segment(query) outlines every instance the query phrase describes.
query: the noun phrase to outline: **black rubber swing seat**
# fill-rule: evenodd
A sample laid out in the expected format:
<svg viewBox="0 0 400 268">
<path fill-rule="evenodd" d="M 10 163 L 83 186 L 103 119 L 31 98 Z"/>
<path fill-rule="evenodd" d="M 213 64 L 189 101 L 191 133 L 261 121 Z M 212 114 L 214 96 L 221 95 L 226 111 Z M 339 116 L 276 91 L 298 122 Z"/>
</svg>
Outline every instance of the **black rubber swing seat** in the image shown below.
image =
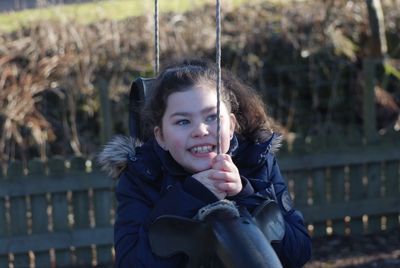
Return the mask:
<svg viewBox="0 0 400 268">
<path fill-rule="evenodd" d="M 129 107 L 129 130 L 130 136 L 136 140 L 137 139 L 141 141 L 145 141 L 147 137 L 143 131 L 143 125 L 141 122 L 140 110 L 143 106 L 147 98 L 150 94 L 155 80 L 154 78 L 145 78 L 139 77 L 133 81 L 130 88 Z"/>
</svg>

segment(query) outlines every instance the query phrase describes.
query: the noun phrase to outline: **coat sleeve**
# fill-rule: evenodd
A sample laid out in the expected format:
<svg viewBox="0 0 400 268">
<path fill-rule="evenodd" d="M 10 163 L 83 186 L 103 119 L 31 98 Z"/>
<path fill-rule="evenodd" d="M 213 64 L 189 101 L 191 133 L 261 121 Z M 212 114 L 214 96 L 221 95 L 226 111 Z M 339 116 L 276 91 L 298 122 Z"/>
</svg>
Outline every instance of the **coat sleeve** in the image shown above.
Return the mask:
<svg viewBox="0 0 400 268">
<path fill-rule="evenodd" d="M 281 242 L 273 245 L 284 267 L 302 267 L 311 257 L 311 240 L 304 224 L 304 220 L 301 213 L 293 208 L 291 199 L 285 182 L 284 181 L 275 157 L 272 155 L 268 155 L 271 165 L 268 166 L 270 177 L 273 184 L 277 200 L 283 214 L 285 222 L 285 236 Z"/>
<path fill-rule="evenodd" d="M 170 188 L 167 192 L 160 197 L 155 188 L 149 185 L 140 179 L 134 178 L 132 174 L 125 172 L 120 177 L 116 190 L 116 196 L 118 203 L 116 216 L 116 221 L 114 227 L 114 237 L 116 256 L 116 267 L 180 267 L 184 261 L 184 257 L 182 254 L 167 258 L 161 258 L 154 255 L 151 250 L 148 237 L 149 226 L 159 215 L 174 215 L 186 217 L 191 217 L 197 213 L 198 209 L 205 205 L 205 201 L 201 200 L 186 192 L 180 184 Z M 155 196 L 158 200 L 154 200 Z"/>
</svg>

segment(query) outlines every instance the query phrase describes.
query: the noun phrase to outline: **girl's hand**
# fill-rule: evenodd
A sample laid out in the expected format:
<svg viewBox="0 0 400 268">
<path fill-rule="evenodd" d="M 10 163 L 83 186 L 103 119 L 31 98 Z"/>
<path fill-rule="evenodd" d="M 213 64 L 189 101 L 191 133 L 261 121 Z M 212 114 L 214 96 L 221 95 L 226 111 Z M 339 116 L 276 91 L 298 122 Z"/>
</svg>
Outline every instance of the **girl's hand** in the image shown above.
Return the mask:
<svg viewBox="0 0 400 268">
<path fill-rule="evenodd" d="M 211 169 L 200 172 L 192 175 L 192 177 L 201 183 L 216 196 L 219 200 L 223 199 L 227 196 L 233 196 L 239 193 L 242 189 L 242 185 L 240 175 L 238 170 L 236 166 L 233 162 L 230 156 L 226 154 L 221 154 L 216 156 L 213 160 Z"/>
<path fill-rule="evenodd" d="M 198 181 L 210 191 L 220 200 L 224 199 L 227 195 L 225 191 L 222 191 L 217 188 L 217 184 L 215 180 L 213 179 L 212 178 L 213 173 L 217 172 L 213 169 L 209 169 L 192 175 L 192 177 Z"/>
<path fill-rule="evenodd" d="M 214 172 L 210 174 L 212 179 L 214 183 L 215 188 L 221 192 L 226 193 L 226 196 L 233 196 L 237 194 L 242 190 L 242 186 L 241 179 L 238 169 L 231 159 L 230 155 L 226 154 L 220 154 L 213 159 L 212 168 Z"/>
</svg>

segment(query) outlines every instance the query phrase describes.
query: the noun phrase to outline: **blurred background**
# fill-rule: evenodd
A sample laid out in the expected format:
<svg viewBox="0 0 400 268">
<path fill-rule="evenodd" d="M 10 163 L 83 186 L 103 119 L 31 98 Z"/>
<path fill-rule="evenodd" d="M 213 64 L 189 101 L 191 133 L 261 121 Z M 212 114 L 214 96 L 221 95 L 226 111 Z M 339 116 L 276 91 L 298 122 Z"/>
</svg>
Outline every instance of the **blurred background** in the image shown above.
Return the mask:
<svg viewBox="0 0 400 268">
<path fill-rule="evenodd" d="M 400 267 L 399 217 L 400 204 L 400 0 L 224 0 L 222 4 L 222 64 L 260 92 L 285 141 L 278 158 L 296 206 L 304 213 L 308 229 L 314 240 L 314 258 L 306 267 Z M 113 184 L 104 173 L 97 172 L 95 157 L 105 143 L 116 134 L 127 135 L 129 90 L 131 82 L 139 76 L 152 77 L 154 65 L 154 42 L 153 1 L 132 0 L 85 1 L 81 0 L 0 0 L 0 166 L 0 242 L 8 245 L 0 248 L 0 267 L 97 266 L 110 265 L 113 257 L 111 229 L 114 217 Z M 160 0 L 160 59 L 162 64 L 176 57 L 195 56 L 215 59 L 215 1 Z M 34 243 L 32 239 L 46 239 L 85 229 L 86 238 L 75 236 L 70 242 Z M 28 245 L 20 246 L 17 237 L 23 236 Z M 88 237 L 103 237 L 92 241 Z"/>
</svg>

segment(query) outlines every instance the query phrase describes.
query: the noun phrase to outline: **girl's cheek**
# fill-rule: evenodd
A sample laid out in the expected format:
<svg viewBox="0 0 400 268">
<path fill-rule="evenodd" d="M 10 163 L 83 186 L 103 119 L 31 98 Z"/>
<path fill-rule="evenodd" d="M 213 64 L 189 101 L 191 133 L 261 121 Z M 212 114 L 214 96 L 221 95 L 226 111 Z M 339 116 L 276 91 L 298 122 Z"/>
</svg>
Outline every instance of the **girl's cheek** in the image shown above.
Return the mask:
<svg viewBox="0 0 400 268">
<path fill-rule="evenodd" d="M 184 140 L 185 142 L 184 138 L 179 135 L 175 134 L 171 140 L 172 145 L 176 148 L 182 148 L 180 147 L 184 146 Z"/>
</svg>

